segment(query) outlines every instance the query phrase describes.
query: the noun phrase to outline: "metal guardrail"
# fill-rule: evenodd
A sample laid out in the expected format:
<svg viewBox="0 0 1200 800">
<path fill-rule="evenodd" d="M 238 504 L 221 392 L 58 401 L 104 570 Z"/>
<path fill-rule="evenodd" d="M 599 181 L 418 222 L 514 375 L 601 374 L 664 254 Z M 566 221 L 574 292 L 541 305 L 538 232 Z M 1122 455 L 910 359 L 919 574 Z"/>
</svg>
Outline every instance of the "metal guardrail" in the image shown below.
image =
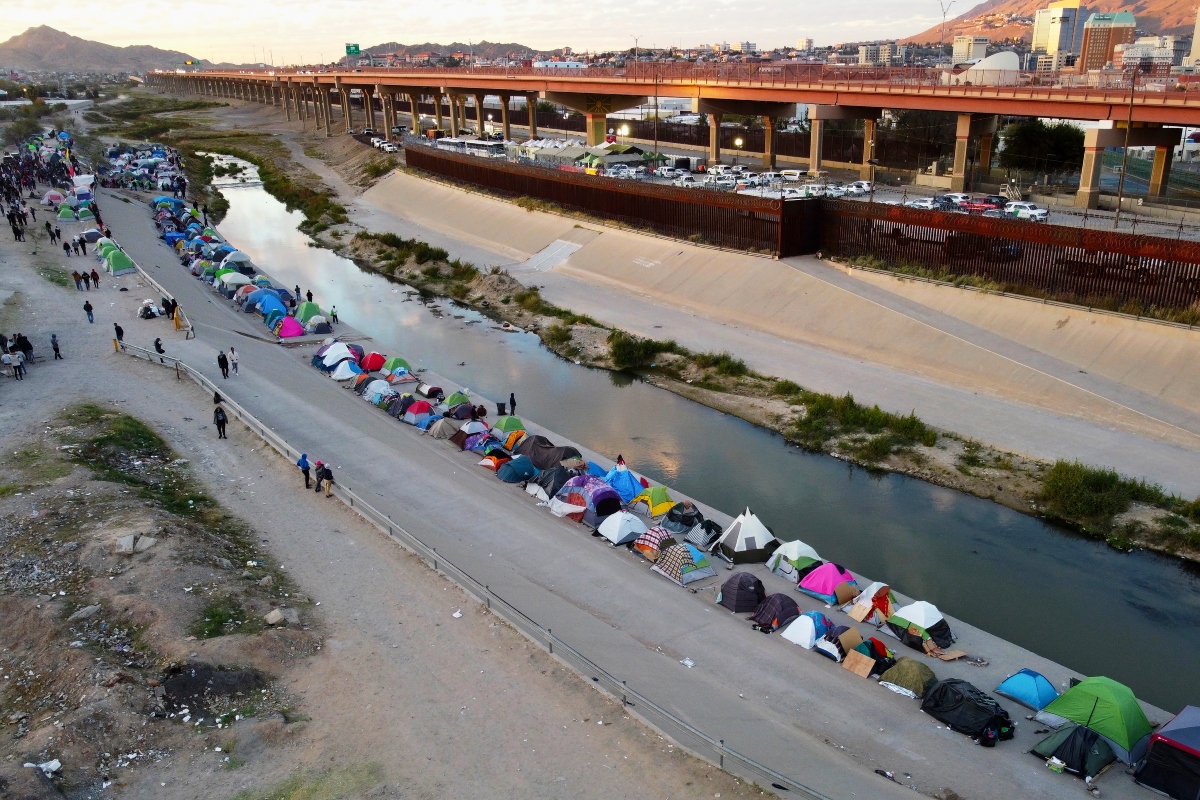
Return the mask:
<svg viewBox="0 0 1200 800">
<path fill-rule="evenodd" d="M 465 571 L 385 514 L 374 508 L 349 487 L 335 482 L 332 491 L 336 497 L 399 544 L 425 560 L 435 571 L 445 575 L 528 638 L 584 677 L 594 686 L 620 701 L 626 711 L 702 759 L 730 772 L 780 792 L 792 792 L 808 800 L 832 800 L 825 795 L 752 759 L 693 726 L 627 685 L 625 681 L 607 671 Z M 118 352 L 173 368 L 180 380 L 185 374 L 207 391 L 219 393 L 219 386 L 180 359 L 119 342 Z M 234 401 L 222 394 L 224 404 L 242 423 L 288 460 L 298 459 L 301 452 Z"/>
</svg>

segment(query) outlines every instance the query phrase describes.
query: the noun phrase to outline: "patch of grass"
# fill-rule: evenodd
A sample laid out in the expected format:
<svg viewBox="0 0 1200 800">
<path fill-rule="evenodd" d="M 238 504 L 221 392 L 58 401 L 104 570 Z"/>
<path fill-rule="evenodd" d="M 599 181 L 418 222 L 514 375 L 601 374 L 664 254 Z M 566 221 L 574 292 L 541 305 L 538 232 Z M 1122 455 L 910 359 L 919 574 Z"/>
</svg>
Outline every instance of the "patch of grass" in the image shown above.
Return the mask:
<svg viewBox="0 0 1200 800">
<path fill-rule="evenodd" d="M 789 380 L 784 379 L 775 381 L 772 387 L 772 391 L 774 395 L 787 397 L 799 394 L 802 388 L 797 384 Z"/>
<path fill-rule="evenodd" d="M 958 464 L 964 467 L 980 467 L 985 464 L 980 454 L 982 447 L 979 442 L 972 440 L 968 440 L 964 442 L 963 451 L 958 458 Z"/>
<path fill-rule="evenodd" d="M 542 340 L 549 346 L 553 348 L 560 348 L 572 342 L 572 334 L 570 326 L 561 323 L 557 323 L 542 331 L 541 336 Z"/>
<path fill-rule="evenodd" d="M 703 353 L 695 354 L 692 358 L 693 362 L 703 368 L 714 368 L 718 374 L 730 377 L 738 377 L 746 375 L 749 371 L 743 360 L 735 358 L 728 352 L 720 353 Z"/>
<path fill-rule="evenodd" d="M 907 445 L 920 444 L 933 447 L 937 440 L 937 433 L 913 414 L 899 415 L 884 411 L 876 405 L 868 407 L 856 402 L 851 394 L 838 396 L 801 390 L 798 399 L 807 412 L 803 419 L 797 421 L 792 434 L 801 446 L 820 451 L 829 440 L 838 436 L 859 432 L 876 435 L 886 431 L 894 435 L 893 445 Z"/>
<path fill-rule="evenodd" d="M 249 617 L 244 609 L 235 599 L 228 597 L 213 599 L 204 610 L 201 616 L 189 629 L 189 633 L 200 639 L 207 639 L 235 633 L 254 633 L 261 629 L 261 625 L 256 624 L 257 620 Z"/>
<path fill-rule="evenodd" d="M 1107 526 L 1114 516 L 1127 510 L 1133 501 L 1158 506 L 1168 505 L 1174 499 L 1165 494 L 1159 485 L 1125 478 L 1114 470 L 1088 466 L 1078 461 L 1059 460 L 1046 472 L 1041 497 L 1049 514 L 1057 518 L 1086 526 Z"/>
<path fill-rule="evenodd" d="M 48 483 L 71 473 L 73 467 L 53 454 L 35 446 L 25 448 L 16 452 L 7 459 L 11 465 L 22 472 L 25 478 L 34 483 Z"/>
<path fill-rule="evenodd" d="M 563 209 L 557 204 L 547 201 L 527 196 L 520 196 L 513 200 L 516 205 L 530 212 L 537 211 L 541 211 L 551 213 L 562 213 Z"/>
<path fill-rule="evenodd" d="M 869 464 L 877 463 L 891 455 L 898 443 L 893 435 L 887 433 L 869 438 L 864 442 L 854 448 L 855 455 L 862 461 Z"/>
<path fill-rule="evenodd" d="M 49 282 L 60 287 L 65 288 L 72 287 L 73 281 L 70 274 L 63 269 L 50 266 L 41 266 L 36 269 L 37 273 L 43 278 Z"/>
<path fill-rule="evenodd" d="M 0 499 L 14 495 L 19 491 L 23 491 L 23 487 L 15 484 L 0 484 Z"/>
<path fill-rule="evenodd" d="M 450 254 L 443 248 L 432 246 L 425 242 L 415 239 L 405 239 L 393 233 L 378 233 L 360 232 L 355 235 L 355 239 L 362 240 L 369 240 L 377 242 L 390 250 L 386 255 L 400 266 L 412 259 L 417 264 L 423 264 L 431 262 L 446 262 Z M 474 270 L 474 266 L 467 264 L 470 268 Z"/>
<path fill-rule="evenodd" d="M 362 764 L 338 768 L 322 772 L 300 772 L 282 781 L 268 787 L 246 789 L 233 796 L 233 800 L 341 800 L 347 798 L 364 796 L 368 790 L 384 780 L 384 772 L 381 764 L 370 762 Z"/>
<path fill-rule="evenodd" d="M 363 170 L 366 175 L 373 179 L 377 179 L 391 172 L 396 166 L 398 162 L 395 158 L 388 157 L 384 159 L 370 162 L 365 165 Z"/>
<path fill-rule="evenodd" d="M 672 340 L 663 341 L 639 338 L 620 330 L 614 330 L 607 337 L 611 360 L 617 369 L 630 369 L 650 365 L 660 353 L 678 353 L 685 356 L 687 352 Z"/>
<path fill-rule="evenodd" d="M 513 295 L 510 300 L 516 303 L 530 313 L 558 318 L 566 324 L 582 323 L 596 327 L 601 327 L 596 321 L 585 315 L 581 315 L 556 306 L 544 300 L 541 296 L 538 287 L 530 287 Z M 503 297 L 501 302 L 507 304 Z"/>
</svg>

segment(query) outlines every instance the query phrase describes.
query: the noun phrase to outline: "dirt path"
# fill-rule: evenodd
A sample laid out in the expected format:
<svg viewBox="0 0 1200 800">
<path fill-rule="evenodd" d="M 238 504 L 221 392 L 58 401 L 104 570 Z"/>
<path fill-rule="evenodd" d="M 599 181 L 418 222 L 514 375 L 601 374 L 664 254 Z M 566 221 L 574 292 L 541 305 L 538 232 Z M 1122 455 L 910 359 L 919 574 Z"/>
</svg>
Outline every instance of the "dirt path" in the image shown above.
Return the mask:
<svg viewBox="0 0 1200 800">
<path fill-rule="evenodd" d="M 29 439 L 50 416 L 81 399 L 111 405 L 149 423 L 187 460 L 208 491 L 253 527 L 271 555 L 313 601 L 309 611 L 324 640 L 318 654 L 281 669 L 278 682 L 297 699 L 295 721 L 271 719 L 198 735 L 155 764 L 117 770 L 116 796 L 185 798 L 245 796 L 398 797 L 730 797 L 759 795 L 728 775 L 681 753 L 628 717 L 553 660 L 336 502 L 301 490 L 296 471 L 235 424 L 228 441 L 218 441 L 210 424 L 212 403 L 191 382 L 177 383 L 173 373 L 111 352 L 111 322 L 120 321 L 130 342 L 162 337 L 169 352 L 180 340 L 164 321 L 134 320 L 133 310 L 147 292 L 136 277 L 106 278 L 102 290 L 87 295 L 98 311 L 95 325 L 86 323 L 79 294 L 38 277 L 33 268 L 62 265 L 30 256 L 6 241 L 0 245 L 11 295 L 0 320 L 5 330 L 22 330 L 45 352 L 51 332 L 57 333 L 67 360 L 32 365 L 28 380 L 0 382 L 0 416 L 6 452 Z M 0 750 L 0 775 L 14 781 L 29 774 L 21 765 L 42 755 L 23 748 L 34 738 L 6 740 Z M 202 661 L 222 640 L 165 643 Z M 147 726 L 179 726 L 179 721 L 145 720 Z M 225 759 L 232 748 L 240 765 L 232 770 Z M 66 764 L 63 772 L 78 776 L 79 764 Z M 80 788 L 70 796 L 97 796 Z M 58 796 L 46 785 L 43 796 Z"/>
</svg>

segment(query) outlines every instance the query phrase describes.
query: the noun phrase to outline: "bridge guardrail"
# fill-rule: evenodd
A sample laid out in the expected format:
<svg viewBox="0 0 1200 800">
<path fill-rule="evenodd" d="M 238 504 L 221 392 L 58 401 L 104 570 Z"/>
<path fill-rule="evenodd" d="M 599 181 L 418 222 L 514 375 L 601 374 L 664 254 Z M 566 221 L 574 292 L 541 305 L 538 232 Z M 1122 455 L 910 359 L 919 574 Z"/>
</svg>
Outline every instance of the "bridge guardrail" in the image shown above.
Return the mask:
<svg viewBox="0 0 1200 800">
<path fill-rule="evenodd" d="M 767 767 L 690 724 L 632 688 L 623 680 L 607 671 L 495 592 L 449 560 L 387 515 L 372 506 L 349 487 L 335 482 L 332 491 L 337 498 L 399 544 L 422 558 L 436 571 L 445 575 L 524 635 L 621 703 L 626 711 L 704 760 L 742 777 L 809 800 L 832 800 L 825 795 L 792 778 Z M 302 453 L 236 402 L 221 394 L 225 407 L 249 429 L 287 459 L 296 460 Z M 118 343 L 119 352 L 175 369 L 178 379 L 186 375 L 207 391 L 219 393 L 219 386 L 178 358 L 156 353 L 134 345 Z"/>
</svg>

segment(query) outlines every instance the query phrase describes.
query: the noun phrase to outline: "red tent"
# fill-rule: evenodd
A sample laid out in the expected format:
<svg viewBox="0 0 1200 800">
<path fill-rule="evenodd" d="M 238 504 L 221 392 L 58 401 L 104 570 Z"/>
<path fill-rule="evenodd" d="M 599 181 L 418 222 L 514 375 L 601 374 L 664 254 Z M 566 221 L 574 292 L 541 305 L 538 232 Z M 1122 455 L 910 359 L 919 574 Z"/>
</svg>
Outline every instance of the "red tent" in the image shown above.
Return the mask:
<svg viewBox="0 0 1200 800">
<path fill-rule="evenodd" d="M 382 368 L 387 357 L 377 352 L 371 352 L 364 357 L 359 365 L 366 371 L 377 371 Z"/>
<path fill-rule="evenodd" d="M 417 414 L 429 414 L 432 410 L 432 406 L 427 401 L 419 400 L 410 405 L 407 410 L 408 413 Z"/>
</svg>

